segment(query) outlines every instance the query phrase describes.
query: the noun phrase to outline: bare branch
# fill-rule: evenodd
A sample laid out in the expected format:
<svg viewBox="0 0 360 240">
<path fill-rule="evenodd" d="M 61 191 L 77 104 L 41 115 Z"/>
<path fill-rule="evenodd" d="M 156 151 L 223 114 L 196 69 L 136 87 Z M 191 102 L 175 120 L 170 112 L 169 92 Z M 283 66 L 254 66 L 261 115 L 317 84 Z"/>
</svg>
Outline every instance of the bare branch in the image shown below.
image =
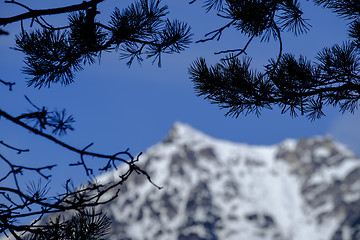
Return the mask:
<svg viewBox="0 0 360 240">
<path fill-rule="evenodd" d="M 0 116 L 2 116 L 12 122 L 26 129 L 35 134 L 43 137 L 65 148 L 69 150 L 77 153 L 81 155 L 86 155 L 99 158 L 103 158 L 108 159 L 113 158 L 113 155 L 108 155 L 85 151 L 83 149 L 79 149 L 74 147 L 59 140 L 51 135 L 44 133 L 39 130 L 29 126 L 21 121 L 21 120 L 12 116 L 5 112 L 0 109 Z M 121 161 L 125 163 L 127 163 L 127 161 L 121 158 L 116 157 L 115 159 Z"/>
<path fill-rule="evenodd" d="M 10 149 L 17 151 L 18 153 L 19 154 L 23 152 L 27 152 L 31 150 L 27 149 L 22 149 L 11 146 L 0 140 L 0 144 Z"/>
<path fill-rule="evenodd" d="M 16 82 L 7 82 L 0 79 L 0 83 L 5 84 L 3 85 L 8 85 L 9 86 L 9 90 L 12 91 L 13 88 L 11 87 L 16 84 L 14 83 Z"/>
<path fill-rule="evenodd" d="M 236 20 L 233 20 L 224 26 L 208 33 L 204 36 L 207 37 L 211 35 L 212 35 L 211 37 L 203 39 L 197 41 L 196 43 L 200 43 L 209 41 L 215 39 L 217 36 L 217 40 L 220 40 L 222 33 L 225 29 L 230 27 L 235 21 Z"/>
<path fill-rule="evenodd" d="M 99 3 L 105 1 L 103 0 L 90 0 L 92 1 L 85 2 L 85 1 L 80 4 L 63 7 L 57 8 L 47 9 L 37 10 L 33 10 L 23 5 L 22 6 L 27 8 L 28 12 L 15 16 L 7 18 L 0 18 L 0 25 L 4 26 L 5 25 L 27 19 L 34 19 L 41 16 L 50 15 L 54 15 L 66 13 L 73 12 L 81 10 L 85 10 L 98 4 Z M 20 3 L 10 0 L 12 1 L 5 1 L 6 3 L 10 3 L 20 5 Z"/>
<path fill-rule="evenodd" d="M 234 58 L 239 56 L 240 55 L 244 53 L 246 55 L 247 55 L 246 50 L 248 46 L 249 46 L 253 39 L 254 39 L 255 35 L 253 35 L 247 42 L 243 48 L 239 49 L 225 50 L 217 52 L 214 53 L 216 54 L 220 54 L 229 53 L 238 52 L 230 57 L 230 58 Z M 229 58 L 224 58 L 227 59 Z"/>
</svg>

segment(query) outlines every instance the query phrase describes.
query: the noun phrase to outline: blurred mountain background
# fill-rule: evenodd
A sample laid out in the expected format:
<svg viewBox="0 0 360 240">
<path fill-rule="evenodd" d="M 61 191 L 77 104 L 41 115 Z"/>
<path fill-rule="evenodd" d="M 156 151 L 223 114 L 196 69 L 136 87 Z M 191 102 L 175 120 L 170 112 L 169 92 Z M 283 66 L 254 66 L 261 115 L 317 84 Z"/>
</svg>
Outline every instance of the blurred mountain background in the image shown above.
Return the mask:
<svg viewBox="0 0 360 240">
<path fill-rule="evenodd" d="M 120 189 L 119 198 L 101 208 L 113 219 L 112 231 L 108 238 L 112 240 L 119 239 L 143 240 L 147 239 L 210 240 L 220 239 L 235 240 L 243 239 L 260 240 L 360 240 L 360 161 L 348 148 L 327 136 L 304 139 L 290 139 L 271 146 L 256 146 L 215 139 L 183 123 L 175 123 L 165 139 L 147 150 L 141 157 L 142 166 L 150 175 L 155 183 L 163 187 L 160 191 L 155 187 L 142 175 L 133 175 Z M 115 180 L 121 173 L 121 166 L 117 171 L 109 172 L 98 177 L 98 181 L 105 183 Z"/>
</svg>

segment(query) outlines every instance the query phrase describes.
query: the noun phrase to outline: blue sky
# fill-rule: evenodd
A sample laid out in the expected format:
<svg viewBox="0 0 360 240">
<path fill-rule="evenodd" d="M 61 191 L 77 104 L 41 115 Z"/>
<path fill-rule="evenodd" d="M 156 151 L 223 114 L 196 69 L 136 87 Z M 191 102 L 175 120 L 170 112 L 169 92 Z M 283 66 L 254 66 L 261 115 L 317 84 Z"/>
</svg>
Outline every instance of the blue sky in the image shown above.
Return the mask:
<svg viewBox="0 0 360 240">
<path fill-rule="evenodd" d="M 231 30 L 226 32 L 221 40 L 199 44 L 193 44 L 182 54 L 164 55 L 161 69 L 149 61 L 144 62 L 141 66 L 135 62 L 129 69 L 116 52 L 104 53 L 99 64 L 88 66 L 83 71 L 78 73 L 74 83 L 67 86 L 54 85 L 50 88 L 38 90 L 25 87 L 26 76 L 20 71 L 24 55 L 8 48 L 14 45 L 14 35 L 20 31 L 19 23 L 5 27 L 12 34 L 0 37 L 0 79 L 17 82 L 14 91 L 10 92 L 4 87 L 0 86 L 0 107 L 6 111 L 15 115 L 31 109 L 31 105 L 26 102 L 24 95 L 28 96 L 36 105 L 60 109 L 64 108 L 76 118 L 75 130 L 60 139 L 81 149 L 93 141 L 95 143 L 91 150 L 110 154 L 129 148 L 134 155 L 146 149 L 164 138 L 174 122 L 179 121 L 186 123 L 214 137 L 239 142 L 261 145 L 276 144 L 287 138 L 300 138 L 318 135 L 331 135 L 336 139 L 346 144 L 359 154 L 359 113 L 342 115 L 337 109 L 328 108 L 325 112 L 327 116 L 313 122 L 308 120 L 303 116 L 292 118 L 287 114 L 281 115 L 280 110 L 276 108 L 272 111 L 263 111 L 259 118 L 253 115 L 245 116 L 240 115 L 237 119 L 223 116 L 226 112 L 196 96 L 187 71 L 190 64 L 198 57 L 206 57 L 209 63 L 215 63 L 221 56 L 214 55 L 214 51 L 241 47 L 247 40 L 239 33 Z M 27 131 L 0 119 L 0 139 L 18 147 L 31 148 L 31 152 L 17 157 L 22 161 L 40 165 L 46 163 L 56 162 L 61 166 L 54 171 L 55 179 L 67 178 L 72 176 L 78 181 L 85 180 L 83 169 L 76 167 L 68 168 L 67 164 L 78 160 L 77 155 L 50 144 L 46 140 L 30 135 Z M 330 12 L 319 7 L 312 7 L 311 1 L 300 1 L 304 4 L 305 18 L 310 18 L 309 23 L 313 26 L 309 33 L 295 38 L 290 33 L 283 36 L 284 52 L 292 52 L 297 55 L 302 54 L 311 58 L 324 46 L 330 47 L 333 43 L 341 43 L 346 37 L 346 23 Z M 199 40 L 208 32 L 222 26 L 224 22 L 212 13 L 205 14 L 200 1 L 190 6 L 186 1 L 175 1 L 165 0 L 161 2 L 169 6 L 170 16 L 186 22 L 192 26 L 193 40 Z M 255 40 L 247 53 L 253 57 L 254 67 L 261 68 L 268 58 L 276 56 L 278 49 L 277 43 L 260 43 Z M 132 1 L 116 1 L 108 0 L 101 6 L 102 17 L 107 18 L 112 6 L 123 7 Z M 0 16 L 6 16 L 19 11 L 19 7 L 7 5 L 2 2 L 0 6 Z M 37 7 L 46 7 L 45 1 L 36 1 Z M 11 152 L 5 151 L 10 157 Z M 89 159 L 89 162 L 99 160 Z"/>
</svg>

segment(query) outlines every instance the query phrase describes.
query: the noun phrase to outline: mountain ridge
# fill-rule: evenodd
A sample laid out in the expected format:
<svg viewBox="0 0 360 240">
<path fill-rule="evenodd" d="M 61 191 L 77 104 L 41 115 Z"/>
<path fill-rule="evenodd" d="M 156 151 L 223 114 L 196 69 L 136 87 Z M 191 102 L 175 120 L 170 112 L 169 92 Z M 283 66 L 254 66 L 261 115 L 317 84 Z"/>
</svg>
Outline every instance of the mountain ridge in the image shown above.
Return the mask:
<svg viewBox="0 0 360 240">
<path fill-rule="evenodd" d="M 138 165 L 150 175 L 153 182 L 163 188 L 160 190 L 150 183 L 144 175 L 133 173 L 129 179 L 117 188 L 112 190 L 103 196 L 103 200 L 118 193 L 118 198 L 97 208 L 108 215 L 112 221 L 111 233 L 105 239 L 112 240 L 236 240 L 302 240 L 306 239 L 317 240 L 360 240 L 360 161 L 346 146 L 335 141 L 330 136 L 319 136 L 301 139 L 288 139 L 273 145 L 252 145 L 214 138 L 184 123 L 176 122 L 162 141 L 149 148 L 140 156 Z M 105 185 L 116 180 L 127 170 L 125 165 L 121 165 L 116 169 L 96 177 L 96 181 Z"/>
<path fill-rule="evenodd" d="M 108 239 L 213 239 L 294 240 L 310 239 L 315 240 L 360 240 L 358 233 L 360 210 L 356 208 L 360 201 L 360 162 L 353 153 L 343 145 L 336 142 L 327 136 L 296 140 L 292 139 L 270 146 L 256 146 L 213 138 L 185 124 L 179 122 L 174 124 L 169 133 L 161 142 L 148 149 L 140 158 L 140 164 L 149 174 L 154 182 L 164 188 L 159 191 L 144 178 L 137 176 L 129 179 L 120 189 L 119 198 L 104 208 L 113 219 L 113 232 Z M 116 177 L 116 172 L 106 173 Z M 106 177 L 107 181 L 111 181 L 111 177 Z"/>
</svg>

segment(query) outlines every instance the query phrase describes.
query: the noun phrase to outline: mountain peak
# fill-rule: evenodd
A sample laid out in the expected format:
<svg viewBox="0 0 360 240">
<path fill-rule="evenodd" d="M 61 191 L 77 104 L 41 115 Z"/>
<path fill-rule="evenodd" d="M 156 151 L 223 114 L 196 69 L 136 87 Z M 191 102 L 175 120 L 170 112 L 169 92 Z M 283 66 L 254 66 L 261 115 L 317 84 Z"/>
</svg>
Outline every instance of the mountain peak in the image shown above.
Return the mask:
<svg viewBox="0 0 360 240">
<path fill-rule="evenodd" d="M 197 140 L 210 137 L 196 129 L 185 123 L 179 122 L 175 122 L 171 128 L 168 134 L 165 138 L 163 142 L 166 143 L 182 142 L 186 142 L 188 143 Z"/>
<path fill-rule="evenodd" d="M 107 213 L 112 220 L 112 232 L 108 239 L 175 239 L 212 240 L 219 239 L 236 240 L 240 239 L 265 240 L 301 240 L 305 239 L 320 240 L 359 240 L 360 218 L 360 161 L 348 150 L 328 137 L 320 137 L 286 140 L 278 145 L 266 146 L 254 146 L 221 140 L 209 136 L 184 123 L 175 122 L 165 140 L 148 149 L 141 157 L 141 168 L 145 170 L 156 184 L 164 188 L 160 191 L 146 180 L 146 176 L 134 174 L 118 189 L 113 188 L 113 193 L 122 192 L 116 200 L 101 206 L 101 210 Z M 120 168 L 96 178 L 104 185 L 121 177 L 124 169 Z"/>
</svg>

